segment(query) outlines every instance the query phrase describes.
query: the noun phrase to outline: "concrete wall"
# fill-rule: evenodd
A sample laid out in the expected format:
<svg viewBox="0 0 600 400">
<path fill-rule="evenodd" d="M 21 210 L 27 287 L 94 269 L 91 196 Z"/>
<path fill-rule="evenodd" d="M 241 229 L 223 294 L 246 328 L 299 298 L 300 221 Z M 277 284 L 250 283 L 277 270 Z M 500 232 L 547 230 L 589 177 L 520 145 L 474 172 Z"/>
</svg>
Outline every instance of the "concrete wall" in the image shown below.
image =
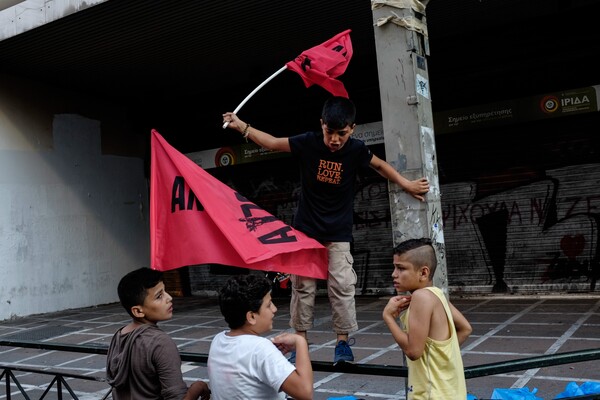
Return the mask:
<svg viewBox="0 0 600 400">
<path fill-rule="evenodd" d="M 0 79 L 0 275 L 0 320 L 15 317 L 95 305 L 118 301 L 116 287 L 121 276 L 135 268 L 149 265 L 148 189 L 142 158 L 102 154 L 101 148 L 104 126 L 115 126 L 117 121 L 104 121 L 66 112 L 87 101 L 68 93 L 62 93 L 27 82 L 18 82 L 13 79 Z M 119 114 L 108 106 L 104 106 L 104 115 Z M 104 105 L 97 102 L 93 107 L 100 111 Z"/>
<path fill-rule="evenodd" d="M 4 0 L 0 2 L 0 40 L 8 38 L 35 28 L 101 3 L 107 0 Z"/>
</svg>

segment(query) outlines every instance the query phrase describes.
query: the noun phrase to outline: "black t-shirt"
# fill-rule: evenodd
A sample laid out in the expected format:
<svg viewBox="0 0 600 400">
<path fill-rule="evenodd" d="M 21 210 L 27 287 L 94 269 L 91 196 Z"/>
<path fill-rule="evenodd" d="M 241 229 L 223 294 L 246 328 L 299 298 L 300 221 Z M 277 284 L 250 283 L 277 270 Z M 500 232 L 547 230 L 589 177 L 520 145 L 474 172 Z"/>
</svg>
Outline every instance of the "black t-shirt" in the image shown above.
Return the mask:
<svg viewBox="0 0 600 400">
<path fill-rule="evenodd" d="M 359 169 L 368 167 L 373 155 L 363 141 L 350 137 L 343 147 L 335 152 L 331 152 L 324 143 L 322 133 L 309 132 L 289 138 L 291 153 L 299 162 L 301 178 L 301 194 L 293 225 L 297 229 L 311 237 L 322 242 L 352 242 L 352 234 L 354 194 L 354 186 Z"/>
</svg>

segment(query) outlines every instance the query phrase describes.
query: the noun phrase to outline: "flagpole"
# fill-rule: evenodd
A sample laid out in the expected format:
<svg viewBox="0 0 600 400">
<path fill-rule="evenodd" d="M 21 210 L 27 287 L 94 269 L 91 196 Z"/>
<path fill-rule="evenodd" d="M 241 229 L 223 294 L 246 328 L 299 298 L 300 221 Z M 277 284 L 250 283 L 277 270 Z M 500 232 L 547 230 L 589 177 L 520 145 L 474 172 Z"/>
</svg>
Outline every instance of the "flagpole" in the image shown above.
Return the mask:
<svg viewBox="0 0 600 400">
<path fill-rule="evenodd" d="M 257 87 L 238 105 L 233 112 L 234 114 L 238 112 L 247 101 L 259 90 L 271 80 L 286 69 L 288 68 L 285 64 L 284 66 L 277 71 L 268 78 Z M 223 124 L 223 129 L 227 128 L 229 121 L 228 121 Z"/>
</svg>

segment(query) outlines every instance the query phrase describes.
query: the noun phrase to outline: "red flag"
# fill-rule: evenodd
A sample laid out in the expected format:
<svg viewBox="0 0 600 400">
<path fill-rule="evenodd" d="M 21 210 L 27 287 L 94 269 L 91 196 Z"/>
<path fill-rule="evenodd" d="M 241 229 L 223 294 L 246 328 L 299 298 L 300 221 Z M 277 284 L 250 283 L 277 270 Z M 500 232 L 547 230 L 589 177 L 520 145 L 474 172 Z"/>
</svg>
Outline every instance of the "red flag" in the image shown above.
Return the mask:
<svg viewBox="0 0 600 400">
<path fill-rule="evenodd" d="M 151 243 L 151 268 L 163 271 L 196 264 L 221 264 L 258 270 L 283 272 L 323 279 L 327 278 L 328 261 L 326 248 L 317 241 L 294 229 L 259 207 L 208 173 L 187 157 L 170 146 L 156 130 L 152 130 L 151 147 L 150 225 Z"/>
<path fill-rule="evenodd" d="M 348 29 L 319 45 L 304 51 L 292 61 L 286 64 L 287 68 L 296 72 L 301 76 L 307 88 L 314 84 L 321 86 L 335 96 L 340 96 L 348 98 L 348 94 L 342 82 L 336 79 L 339 76 L 344 73 L 353 54 L 353 50 L 350 35 L 351 30 Z"/>
</svg>

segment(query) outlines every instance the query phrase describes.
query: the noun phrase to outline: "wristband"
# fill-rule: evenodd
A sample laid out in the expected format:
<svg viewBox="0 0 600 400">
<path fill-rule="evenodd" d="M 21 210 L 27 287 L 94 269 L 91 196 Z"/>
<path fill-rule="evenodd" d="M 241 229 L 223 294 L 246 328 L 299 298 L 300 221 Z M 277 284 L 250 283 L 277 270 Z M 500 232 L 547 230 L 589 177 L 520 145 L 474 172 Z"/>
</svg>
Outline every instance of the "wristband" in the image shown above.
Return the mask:
<svg viewBox="0 0 600 400">
<path fill-rule="evenodd" d="M 244 140 L 245 138 L 247 143 L 248 141 L 249 132 L 248 130 L 251 126 L 250 124 L 246 123 L 246 125 L 242 133 Z"/>
</svg>

